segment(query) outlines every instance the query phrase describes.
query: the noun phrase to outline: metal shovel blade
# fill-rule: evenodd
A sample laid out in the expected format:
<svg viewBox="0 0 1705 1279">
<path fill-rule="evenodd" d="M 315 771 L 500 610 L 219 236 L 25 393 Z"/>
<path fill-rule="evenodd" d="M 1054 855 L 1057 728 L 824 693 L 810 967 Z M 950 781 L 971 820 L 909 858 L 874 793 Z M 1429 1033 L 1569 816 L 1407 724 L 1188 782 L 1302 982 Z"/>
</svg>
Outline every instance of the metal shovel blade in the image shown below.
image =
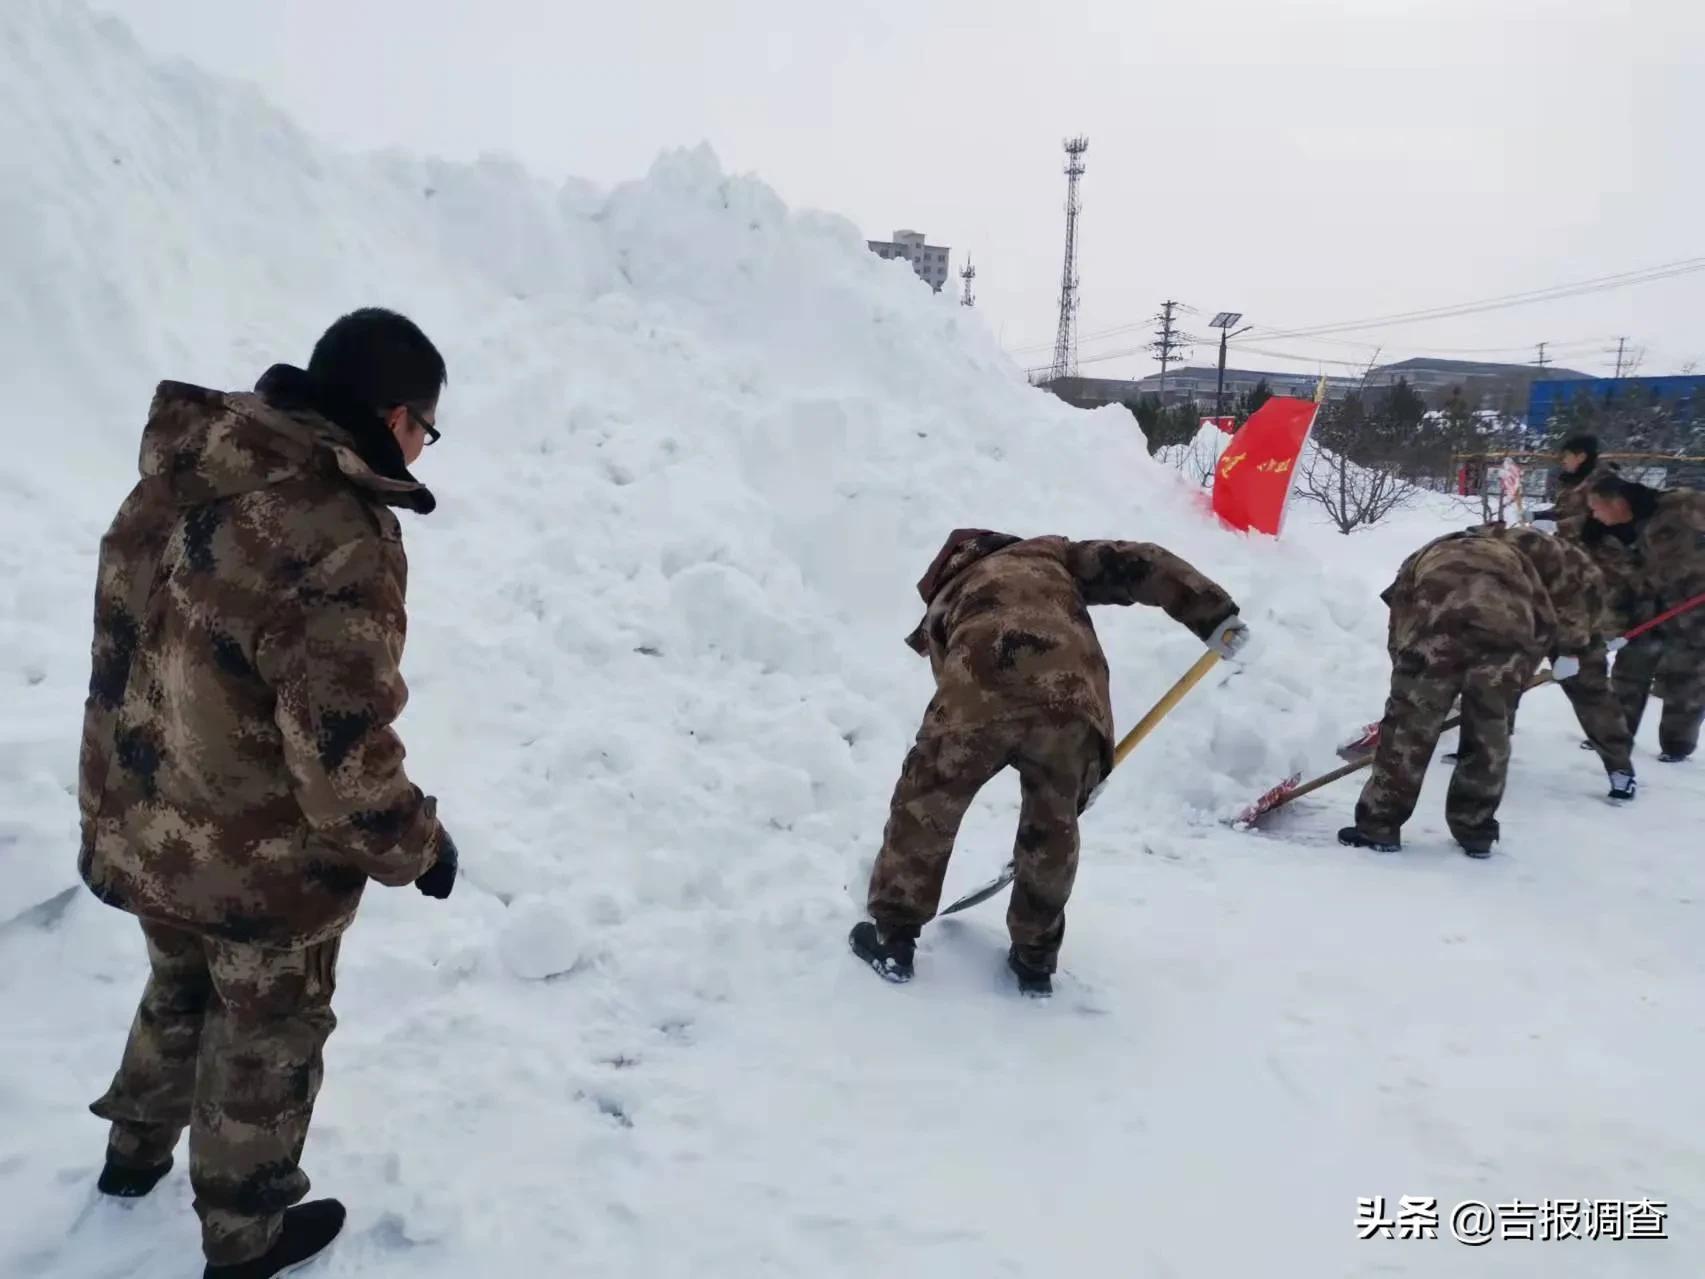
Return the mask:
<svg viewBox="0 0 1705 1279">
<path fill-rule="evenodd" d="M 1015 872 L 1014 862 L 1009 861 L 997 877 L 978 889 L 963 896 L 939 912 L 939 916 L 949 915 L 978 904 L 996 895 L 1012 882 Z"/>
</svg>

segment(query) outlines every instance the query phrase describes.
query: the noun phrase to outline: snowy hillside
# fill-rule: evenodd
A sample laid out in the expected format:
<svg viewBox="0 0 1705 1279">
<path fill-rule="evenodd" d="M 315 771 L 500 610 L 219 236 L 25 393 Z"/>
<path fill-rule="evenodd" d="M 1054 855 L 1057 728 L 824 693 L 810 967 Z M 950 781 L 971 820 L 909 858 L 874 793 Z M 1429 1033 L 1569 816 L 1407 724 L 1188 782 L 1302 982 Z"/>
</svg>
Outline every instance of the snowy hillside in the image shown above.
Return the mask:
<svg viewBox="0 0 1705 1279">
<path fill-rule="evenodd" d="M 272 360 L 300 360 L 339 312 L 373 302 L 411 313 L 449 357 L 443 440 L 420 464 L 440 510 L 405 523 L 411 562 L 409 762 L 463 848 L 465 879 L 448 904 L 374 889 L 346 945 L 327 1078 L 305 1162 L 317 1190 L 350 1202 L 351 1229 L 320 1269 L 327 1275 L 944 1275 L 1697 1274 L 1705 1144 L 1688 1124 L 1701 1056 L 1699 910 L 1705 875 L 1670 837 L 1705 796 L 1697 771 L 1656 779 L 1632 814 L 1605 809 L 1558 697 L 1524 715 L 1503 857 L 1474 866 L 1450 849 L 1431 793 L 1402 859 L 1359 858 L 1325 842 L 1354 801 L 1354 783 L 1324 792 L 1263 835 L 1233 835 L 1219 820 L 1379 711 L 1386 673 L 1379 588 L 1403 553 L 1444 525 L 1434 511 L 1346 540 L 1297 515 L 1285 544 L 1246 541 L 1199 519 L 1191 486 L 1150 458 L 1124 409 L 1081 414 L 1028 387 L 976 317 L 866 251 L 856 227 L 794 210 L 702 148 L 663 155 L 644 178 L 608 192 L 546 182 L 512 167 L 330 153 L 244 88 L 146 57 L 119 25 L 57 0 L 15 0 L 0 10 L 0 335 L 8 465 L 0 476 L 0 1015 L 10 1051 L 0 1056 L 0 1278 L 188 1273 L 196 1236 L 183 1169 L 134 1209 L 93 1202 L 102 1128 L 82 1110 L 110 1077 L 144 972 L 136 929 L 75 886 L 75 764 L 96 540 L 133 475 L 137 435 L 156 379 L 245 387 Z M 1246 667 L 1205 681 L 1125 766 L 1090 816 L 1058 999 L 1041 1009 L 1006 998 L 996 904 L 931 929 L 911 988 L 881 987 L 845 953 L 895 773 L 929 692 L 928 668 L 900 643 L 919 613 L 913 584 L 949 527 L 1161 540 L 1229 588 L 1256 632 Z M 1354 1242 L 1356 1196 L 1668 1198 L 1677 1242 L 1575 1245 Z M 1120 725 L 1133 721 L 1202 651 L 1155 610 L 1102 611 Z M 1008 778 L 972 814 L 948 886 L 956 894 L 1004 861 L 1017 799 Z"/>
</svg>

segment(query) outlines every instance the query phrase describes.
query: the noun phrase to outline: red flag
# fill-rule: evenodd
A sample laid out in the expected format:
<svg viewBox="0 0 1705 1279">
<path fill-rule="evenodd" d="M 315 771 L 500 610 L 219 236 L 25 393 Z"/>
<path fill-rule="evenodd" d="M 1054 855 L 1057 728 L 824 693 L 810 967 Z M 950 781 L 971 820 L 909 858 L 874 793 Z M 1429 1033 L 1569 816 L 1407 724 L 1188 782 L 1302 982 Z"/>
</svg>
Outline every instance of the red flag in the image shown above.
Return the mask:
<svg viewBox="0 0 1705 1279">
<path fill-rule="evenodd" d="M 1200 420 L 1200 426 L 1213 425 L 1222 432 L 1228 435 L 1233 434 L 1236 428 L 1234 417 L 1228 416 L 1205 417 Z"/>
<path fill-rule="evenodd" d="M 1299 456 L 1311 430 L 1319 407 L 1316 402 L 1277 396 L 1266 401 L 1227 442 L 1216 469 L 1213 490 L 1214 513 L 1233 528 L 1279 535 Z"/>
</svg>

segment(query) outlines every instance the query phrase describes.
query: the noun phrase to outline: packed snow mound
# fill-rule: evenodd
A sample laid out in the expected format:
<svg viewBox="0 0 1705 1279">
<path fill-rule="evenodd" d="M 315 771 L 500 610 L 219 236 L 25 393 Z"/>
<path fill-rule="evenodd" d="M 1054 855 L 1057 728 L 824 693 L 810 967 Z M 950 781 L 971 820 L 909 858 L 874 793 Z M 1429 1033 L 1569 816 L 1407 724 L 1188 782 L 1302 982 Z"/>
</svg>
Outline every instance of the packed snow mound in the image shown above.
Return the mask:
<svg viewBox="0 0 1705 1279">
<path fill-rule="evenodd" d="M 1198 1223 L 1153 1273 L 1223 1242 L 1223 1204 L 1248 1205 L 1258 1248 L 1283 1235 L 1299 1248 L 1347 1234 L 1355 1196 L 1441 1187 L 1355 1180 L 1310 1151 L 1351 1149 L 1389 1105 L 1353 1064 L 1365 1021 L 1429 1070 L 1434 1030 L 1376 990 L 1383 929 L 1436 960 L 1426 920 L 1468 913 L 1475 938 L 1497 937 L 1530 888 L 1465 908 L 1445 871 L 1414 871 L 1424 908 L 1385 913 L 1395 889 L 1354 896 L 1336 848 L 1293 880 L 1239 864 L 1284 910 L 1213 913 L 1216 859 L 1272 857 L 1226 850 L 1218 821 L 1379 713 L 1387 674 L 1380 589 L 1403 553 L 1449 525 L 1431 508 L 1346 540 L 1296 510 L 1282 542 L 1226 533 L 1204 514 L 1196 485 L 1150 457 L 1127 411 L 1077 412 L 1027 385 L 978 316 L 871 253 L 844 219 L 789 209 L 759 180 L 725 173 L 706 147 L 671 152 L 615 190 L 546 182 L 501 159 L 469 165 L 328 151 L 242 86 L 145 56 L 120 24 L 59 0 L 16 0 L 0 9 L 0 255 L 6 469 L 1 477 L 0 994 L 47 1069 L 0 1076 L 0 1117 L 16 1121 L 0 1184 L 20 1233 L 0 1240 L 0 1276 L 168 1272 L 194 1244 L 182 1175 L 141 1234 L 79 1222 L 96 1127 L 78 1116 L 110 1075 L 141 978 L 136 930 L 75 887 L 75 774 L 96 541 L 131 480 L 143 413 L 158 378 L 245 387 L 273 360 L 301 361 L 328 320 L 360 304 L 412 314 L 447 353 L 444 439 L 417 468 L 441 500 L 431 518 L 404 517 L 411 567 L 409 761 L 461 846 L 465 879 L 449 903 L 374 889 L 346 945 L 345 1010 L 311 1147 L 315 1175 L 361 1199 L 335 1273 L 537 1273 L 569 1263 L 607 1274 L 862 1274 L 915 1247 L 919 1273 L 1104 1273 L 1130 1243 L 1108 1228 L 1147 1196 Z M 895 774 L 931 689 L 928 667 L 901 643 L 921 609 L 913 585 L 948 530 L 961 525 L 1162 542 L 1227 587 L 1255 632 L 1245 663 L 1204 680 L 1123 767 L 1089 815 L 1069 952 L 1160 974 L 1119 1022 L 1117 991 L 1042 1032 L 985 1000 L 1000 954 L 952 960 L 981 923 L 934 929 L 932 963 L 968 1000 L 907 1015 L 844 954 Z M 1202 644 L 1156 609 L 1098 610 L 1122 730 L 1191 666 Z M 1437 1171 L 1466 1164 L 1473 1123 L 1499 1124 L 1513 1093 L 1486 1091 L 1482 1111 L 1355 1166 Z M 993 785 L 966 829 L 949 892 L 994 871 L 1008 855 L 1017 786 Z M 1034 1186 L 1059 1186 L 1088 1149 L 1094 1184 L 1045 1206 L 1095 1217 L 1100 1234 L 1036 1232 Z M 1334 1197 L 1280 1221 L 1267 1196 L 1309 1158 Z M 1651 1095 L 1628 1069 L 1580 1080 L 1605 1107 Z M 1229 951 L 1257 983 L 1198 1022 Z M 1541 1097 L 1512 1145 L 1541 1159 L 1557 1108 Z M 1479 1029 L 1529 1075 L 1514 1029 L 1500 1040 L 1510 1000 Z M 1241 1070 L 1251 1023 L 1267 1038 L 1271 1074 Z M 1467 948 L 1462 994 L 1505 961 Z M 1336 1039 L 1304 1037 L 1305 1014 L 1354 1025 Z M 1461 1060 L 1465 1094 L 1505 1062 Z M 1121 1110 L 1153 1084 L 1160 1109 L 1148 1120 Z M 1567 1193 L 1535 1179 L 1492 1187 L 1501 1194 Z M 909 1077 L 881 1076 L 929 1035 Z M 1144 916 L 1149 883 L 1174 890 Z"/>
<path fill-rule="evenodd" d="M 468 166 L 327 152 L 246 89 L 144 57 L 117 21 L 34 0 L 8 9 L 1 111 L 9 154 L 29 157 L 5 195 L 6 317 L 8 442 L 31 459 L 8 495 L 39 513 L 3 551 L 17 600 L 2 638 L 26 671 L 23 718 L 9 723 L 8 811 L 25 814 L 28 875 L 0 889 L 0 906 L 21 909 L 64 882 L 91 559 L 97 534 L 133 475 L 136 435 L 156 379 L 245 387 L 273 359 L 301 360 L 329 317 L 375 302 L 409 312 L 445 347 L 452 378 L 440 414 L 446 437 L 419 468 L 442 502 L 433 518 L 410 522 L 413 705 L 404 725 L 416 772 L 469 845 L 469 862 L 497 892 L 628 879 L 658 847 L 739 848 L 710 858 L 730 880 L 787 862 L 810 868 L 796 888 L 841 896 L 879 832 L 886 789 L 930 687 L 927 667 L 900 644 L 921 606 L 910 586 L 953 525 L 1161 541 L 1233 592 L 1257 635 L 1246 670 L 1213 680 L 1131 762 L 1116 792 L 1158 822 L 1203 820 L 1241 799 L 1366 712 L 1383 671 L 1367 583 L 1289 544 L 1254 543 L 1214 528 L 1170 470 L 1151 461 L 1128 412 L 1079 413 L 1026 385 L 977 316 L 866 251 L 856 228 L 831 215 L 791 212 L 758 180 L 725 174 L 707 147 L 664 154 L 646 177 L 603 194 L 578 181 L 556 189 L 501 160 Z M 1190 664 L 1200 643 L 1153 609 L 1101 616 L 1121 722 L 1128 723 Z M 1330 654 L 1333 688 L 1316 686 Z"/>
</svg>

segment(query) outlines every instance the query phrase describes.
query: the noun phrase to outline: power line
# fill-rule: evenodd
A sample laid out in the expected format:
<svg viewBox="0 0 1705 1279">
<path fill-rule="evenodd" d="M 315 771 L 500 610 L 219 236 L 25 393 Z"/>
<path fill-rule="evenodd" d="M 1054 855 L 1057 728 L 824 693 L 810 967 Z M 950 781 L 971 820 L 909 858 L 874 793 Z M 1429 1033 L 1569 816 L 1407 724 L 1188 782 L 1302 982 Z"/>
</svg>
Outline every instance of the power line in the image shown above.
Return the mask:
<svg viewBox="0 0 1705 1279">
<path fill-rule="evenodd" d="M 1285 329 L 1262 327 L 1260 335 L 1264 341 L 1301 337 L 1325 339 L 1333 334 L 1475 314 L 1557 300 L 1662 280 L 1705 270 L 1705 257 L 1697 257 L 1554 286 L 1473 301 L 1364 319 Z M 1122 334 L 1147 327 L 1148 319 L 1079 335 L 1084 342 Z M 1011 348 L 1012 354 L 1047 348 L 1048 342 Z M 1525 351 L 1528 347 L 1499 348 L 1500 350 Z"/>
<path fill-rule="evenodd" d="M 1430 353 L 1442 355 L 1471 355 L 1520 354 L 1533 350 L 1533 344 L 1507 346 L 1445 347 L 1429 344 L 1424 348 Z M 1355 342 L 1338 342 L 1328 337 L 1311 337 L 1293 338 L 1262 332 L 1260 339 L 1267 342 L 1302 341 L 1359 347 L 1371 350 L 1380 349 L 1383 344 Z M 1547 341 L 1545 345 L 1551 350 L 1599 348 L 1603 343 L 1612 339 L 1601 336 L 1559 342 Z"/>
<path fill-rule="evenodd" d="M 1352 360 L 1310 352 L 1301 352 L 1277 350 L 1234 340 L 1228 343 L 1228 350 L 1243 355 L 1260 356 L 1307 365 L 1337 367 L 1366 371 L 1368 360 Z M 1124 347 L 1079 358 L 1079 365 L 1097 364 L 1144 354 L 1153 354 L 1153 344 L 1137 347 Z M 1534 348 L 1525 346 L 1512 348 L 1475 348 L 1479 351 L 1502 351 L 1527 352 Z M 1195 343 L 1207 340 L 1184 333 L 1183 341 Z M 1547 342 L 1548 351 L 1561 346 L 1582 345 L 1578 343 L 1561 344 Z M 1027 370 L 1031 372 L 1046 372 L 1048 366 L 1040 366 Z M 1604 339 L 1590 339 L 1594 346 Z M 1552 363 L 1548 356 L 1548 366 Z"/>
<path fill-rule="evenodd" d="M 1476 314 L 1551 301 L 1666 279 L 1705 270 L 1705 256 L 1546 288 L 1499 296 L 1474 302 L 1374 317 L 1364 320 L 1312 326 L 1288 330 L 1265 330 L 1263 337 L 1310 337 Z"/>
<path fill-rule="evenodd" d="M 1311 351 L 1304 352 L 1277 350 L 1233 340 L 1230 344 L 1231 349 L 1245 354 L 1262 356 L 1316 366 L 1322 365 L 1361 369 L 1366 367 L 1367 360 L 1352 360 L 1324 355 Z M 1615 340 L 1603 336 L 1544 343 L 1548 353 L 1573 351 L 1584 354 L 1603 350 L 1603 343 Z M 1530 346 L 1455 348 L 1427 346 L 1425 351 L 1439 355 L 1522 354 L 1534 349 Z M 1149 347 L 1121 347 L 1111 351 L 1098 352 L 1080 359 L 1080 363 L 1100 363 L 1148 352 Z M 1200 344 L 1209 340 L 1194 334 L 1184 333 L 1181 340 L 1193 344 Z M 1264 343 L 1275 341 L 1270 335 L 1258 334 L 1258 340 Z M 1042 366 L 1030 371 L 1043 373 L 1047 369 Z M 1554 364 L 1552 356 L 1548 354 L 1547 365 Z M 1366 343 L 1371 350 L 1384 349 Z"/>
<path fill-rule="evenodd" d="M 1309 356 L 1305 357 L 1294 353 L 1267 351 L 1237 343 L 1229 343 L 1229 349 L 1242 353 L 1262 355 L 1314 364 L 1329 364 L 1362 369 L 1366 366 L 1366 361 L 1350 361 Z M 1157 344 L 1149 344 L 1144 346 L 1124 348 L 1079 358 L 1079 365 L 1097 364 L 1143 354 L 1154 355 Z M 1032 373 L 1048 372 L 1049 366 L 1037 366 L 1026 371 Z"/>
<path fill-rule="evenodd" d="M 1310 364 L 1320 364 L 1362 369 L 1367 367 L 1366 360 L 1347 360 L 1316 356 L 1305 356 L 1292 353 L 1278 352 L 1238 343 L 1230 343 L 1228 348 L 1239 353 L 1266 356 L 1272 358 L 1287 359 Z"/>
</svg>

